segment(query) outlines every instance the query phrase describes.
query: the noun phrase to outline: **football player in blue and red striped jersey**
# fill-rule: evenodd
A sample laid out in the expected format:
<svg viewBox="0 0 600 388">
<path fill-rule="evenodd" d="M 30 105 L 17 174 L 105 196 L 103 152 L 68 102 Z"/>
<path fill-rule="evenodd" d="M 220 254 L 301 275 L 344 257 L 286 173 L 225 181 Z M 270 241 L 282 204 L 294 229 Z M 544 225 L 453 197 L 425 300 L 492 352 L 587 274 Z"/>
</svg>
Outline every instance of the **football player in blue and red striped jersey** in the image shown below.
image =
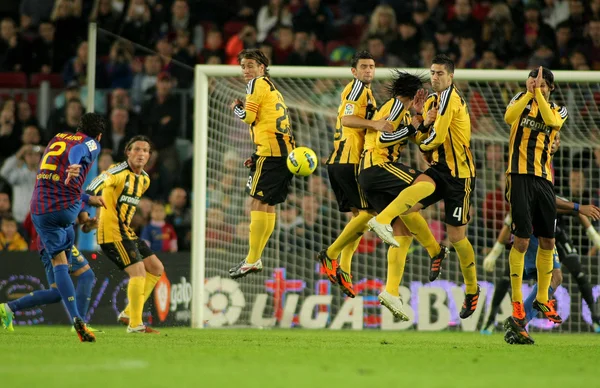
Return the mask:
<svg viewBox="0 0 600 388">
<path fill-rule="evenodd" d="M 87 328 L 77 308 L 74 284 L 69 275 L 69 259 L 75 236 L 74 224 L 84 201 L 93 206 L 104 206 L 101 197 L 91 197 L 83 193 L 82 187 L 90 168 L 100 151 L 100 140 L 105 127 L 105 119 L 94 112 L 83 115 L 78 125 L 77 133 L 59 133 L 50 141 L 42 157 L 30 206 L 33 224 L 52 262 L 56 285 L 59 292 L 70 315 L 79 338 L 83 342 L 95 342 L 95 336 Z"/>
</svg>

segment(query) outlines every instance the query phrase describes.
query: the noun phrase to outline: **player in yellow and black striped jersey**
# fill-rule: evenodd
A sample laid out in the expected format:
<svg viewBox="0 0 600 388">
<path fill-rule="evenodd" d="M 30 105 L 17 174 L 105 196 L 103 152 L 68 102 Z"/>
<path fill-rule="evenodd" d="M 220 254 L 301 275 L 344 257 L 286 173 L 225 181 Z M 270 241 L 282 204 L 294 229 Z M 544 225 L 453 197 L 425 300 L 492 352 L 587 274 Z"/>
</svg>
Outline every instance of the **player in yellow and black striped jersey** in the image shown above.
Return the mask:
<svg viewBox="0 0 600 388">
<path fill-rule="evenodd" d="M 124 311 L 120 313 L 118 320 L 128 325 L 127 332 L 132 333 L 157 333 L 157 331 L 145 326 L 142 321 L 142 312 L 144 303 L 150 295 L 155 285 L 162 275 L 164 268 L 161 262 L 145 243 L 139 239 L 131 227 L 130 223 L 140 199 L 151 183 L 148 175 L 143 169 L 148 161 L 151 151 L 151 142 L 146 136 L 135 136 L 127 144 L 125 150 L 127 160 L 110 168 L 94 179 L 86 189 L 88 193 L 96 195 L 101 193 L 107 208 L 100 210 L 97 237 L 98 243 L 107 257 L 130 276 L 128 287 L 128 298 L 130 302 Z"/>
<path fill-rule="evenodd" d="M 512 293 L 513 314 L 505 321 L 506 335 L 515 337 L 522 343 L 534 343 L 525 329 L 526 322 L 522 291 L 522 277 L 526 252 L 529 245 L 529 240 L 532 233 L 538 237 L 539 244 L 536 259 L 538 290 L 533 305 L 535 309 L 542 312 L 552 322 L 561 324 L 562 320 L 549 300 L 548 288 L 550 284 L 553 265 L 553 252 L 555 244 L 556 214 L 556 201 L 550 168 L 552 144 L 568 116 L 567 108 L 549 101 L 550 95 L 554 88 L 554 76 L 549 69 L 541 67 L 531 71 L 526 82 L 527 91 L 519 93 L 510 101 L 505 113 L 505 120 L 511 127 L 507 176 L 506 198 L 510 204 L 514 242 L 509 255 L 510 274 Z"/>
<path fill-rule="evenodd" d="M 432 87 L 435 93 L 426 99 L 424 106 L 414 105 L 418 115 L 422 113 L 425 117 L 418 129 L 423 134 L 416 137 L 421 151 L 424 152 L 431 166 L 422 174 L 370 223 L 371 228 L 381 237 L 391 238 L 386 232 L 395 217 L 417 211 L 444 199 L 445 211 L 445 220 L 449 239 L 457 253 L 466 286 L 465 301 L 459 315 L 463 319 L 467 318 L 476 310 L 479 294 L 475 265 L 474 250 L 466 235 L 466 225 L 470 218 L 469 214 L 472 193 L 475 182 L 475 169 L 470 147 L 471 127 L 467 103 L 453 83 L 454 69 L 454 62 L 445 55 L 435 55 L 430 70 Z M 431 259 L 429 279 L 433 281 L 440 275 L 443 256 Z"/>
<path fill-rule="evenodd" d="M 250 205 L 250 223 L 249 252 L 245 260 L 229 270 L 230 277 L 235 278 L 243 277 L 250 273 L 262 271 L 261 255 L 274 229 L 276 217 L 274 206 L 286 200 L 293 175 L 286 166 L 286 157 L 295 145 L 288 109 L 282 96 L 268 76 L 269 59 L 258 49 L 248 49 L 240 51 L 238 58 L 244 78 L 247 82 L 245 106 L 241 100 L 235 99 L 230 106 L 234 114 L 241 120 L 250 125 L 250 134 L 257 151 L 244 164 L 251 169 L 245 190 L 252 198 Z"/>
<path fill-rule="evenodd" d="M 352 256 L 366 228 L 366 224 L 371 216 L 368 212 L 370 206 L 357 182 L 357 174 L 364 143 L 364 137 L 367 129 L 382 131 L 392 131 L 392 126 L 389 121 L 383 120 L 373 121 L 371 117 L 376 107 L 376 103 L 371 88 L 375 73 L 375 62 L 371 54 L 366 51 L 360 51 L 352 58 L 351 71 L 354 78 L 342 91 L 339 105 L 332 152 L 327 161 L 328 176 L 338 204 L 338 209 L 342 212 L 352 212 L 352 218 L 338 237 L 328 248 L 319 252 L 317 259 L 321 262 L 324 271 L 331 282 L 339 284 L 343 292 L 354 298 L 350 273 Z M 341 255 L 339 266 L 337 259 Z"/>
<path fill-rule="evenodd" d="M 403 72 L 397 71 L 390 89 L 392 97 L 379 108 L 372 119 L 377 120 L 385 117 L 393 126 L 395 130 L 389 133 L 368 129 L 366 135 L 364 149 L 359 172 L 359 182 L 369 201 L 377 211 L 381 211 L 393 201 L 402 190 L 406 189 L 421 172 L 399 162 L 400 153 L 409 139 L 413 139 L 417 131 L 411 123 L 411 117 L 409 110 L 414 100 L 424 100 L 425 94 L 420 77 Z M 439 245 L 422 216 L 417 212 L 405 216 L 397 217 L 393 222 L 391 246 L 388 251 L 388 270 L 385 290 L 378 297 L 382 304 L 388 308 L 396 318 L 408 319 L 402 308 L 402 303 L 398 292 L 408 251 L 414 235 L 432 256 L 445 255 L 447 251 Z"/>
</svg>

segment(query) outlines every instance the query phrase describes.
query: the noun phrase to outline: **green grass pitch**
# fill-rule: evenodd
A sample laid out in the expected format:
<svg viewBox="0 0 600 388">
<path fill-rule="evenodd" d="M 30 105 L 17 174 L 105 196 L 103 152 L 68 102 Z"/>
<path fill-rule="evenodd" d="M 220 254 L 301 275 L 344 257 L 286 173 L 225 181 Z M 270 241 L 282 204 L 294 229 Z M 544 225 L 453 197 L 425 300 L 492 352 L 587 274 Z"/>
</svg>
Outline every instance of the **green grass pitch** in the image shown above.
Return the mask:
<svg viewBox="0 0 600 388">
<path fill-rule="evenodd" d="M 107 387 L 240 387 L 244 388 L 289 387 L 383 387 L 435 387 L 535 387 L 547 381 L 554 386 L 589 387 L 600 386 L 597 369 L 600 356 L 600 336 L 592 334 L 534 334 L 535 346 L 510 346 L 504 343 L 500 333 L 490 336 L 482 336 L 477 333 L 445 332 L 428 333 L 418 332 L 274 330 L 230 329 L 197 330 L 176 328 L 162 329 L 160 335 L 127 335 L 124 328 L 111 327 L 97 335 L 97 342 L 93 344 L 79 342 L 75 334 L 65 327 L 17 327 L 14 333 L 0 331 L 0 386 L 7 387 Z"/>
</svg>

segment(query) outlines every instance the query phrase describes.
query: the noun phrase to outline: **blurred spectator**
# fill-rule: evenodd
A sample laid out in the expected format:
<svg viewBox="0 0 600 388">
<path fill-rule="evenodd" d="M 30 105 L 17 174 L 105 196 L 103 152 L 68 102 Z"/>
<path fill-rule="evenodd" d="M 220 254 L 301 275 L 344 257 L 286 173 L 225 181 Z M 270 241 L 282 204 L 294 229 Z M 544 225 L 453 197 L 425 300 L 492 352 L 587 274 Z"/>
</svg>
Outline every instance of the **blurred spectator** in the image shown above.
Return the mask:
<svg viewBox="0 0 600 388">
<path fill-rule="evenodd" d="M 501 64 L 497 57 L 495 52 L 491 50 L 484 50 L 479 61 L 478 60 L 477 67 L 479 69 L 499 69 Z"/>
<path fill-rule="evenodd" d="M 110 168 L 110 166 L 114 164 L 114 160 L 112 156 L 111 150 L 107 150 L 103 149 L 98 157 L 98 174 L 102 173 Z"/>
<path fill-rule="evenodd" d="M 66 46 L 56 41 L 55 36 L 55 28 L 53 23 L 47 20 L 42 20 L 38 27 L 39 37 L 34 40 L 32 44 L 32 57 L 31 70 L 34 72 L 40 72 L 45 74 L 54 73 L 60 73 L 71 54 Z"/>
<path fill-rule="evenodd" d="M 97 23 L 97 27 L 113 33 L 118 33 L 122 13 L 113 8 L 111 0 L 95 0 L 93 8 L 88 21 Z M 99 33 L 97 36 L 97 46 L 96 51 L 99 57 L 105 56 L 109 54 L 112 41 L 113 38 L 103 33 Z"/>
<path fill-rule="evenodd" d="M 131 91 L 131 95 L 134 107 L 141 107 L 143 102 L 151 98 L 152 90 L 154 92 L 157 80 L 157 75 L 161 72 L 162 63 L 160 57 L 157 55 L 149 55 L 144 58 L 143 72 L 136 74 L 133 80 L 133 85 Z"/>
<path fill-rule="evenodd" d="M 193 74 L 194 76 L 193 68 L 196 63 L 196 59 L 197 54 L 195 45 L 190 40 L 190 36 L 189 31 L 181 29 L 176 31 L 176 38 L 174 46 L 174 54 L 173 59 L 188 67 L 182 66 L 178 64 L 172 67 L 171 73 L 176 80 L 179 88 L 191 88 L 193 84 Z"/>
<path fill-rule="evenodd" d="M 139 44 L 146 46 L 150 45 L 153 32 L 153 27 L 151 23 L 152 17 L 150 9 L 145 0 L 131 0 L 128 7 L 123 25 L 121 29 L 121 35 L 125 38 Z"/>
<path fill-rule="evenodd" d="M 274 64 L 287 64 L 289 56 L 294 50 L 294 37 L 293 28 L 285 26 L 280 26 L 277 31 L 276 35 L 277 39 L 274 48 Z"/>
<path fill-rule="evenodd" d="M 435 44 L 431 41 L 422 41 L 420 45 L 420 49 L 419 54 L 420 55 L 419 62 L 419 66 L 424 68 L 428 68 L 430 67 L 434 57 L 436 54 Z"/>
<path fill-rule="evenodd" d="M 156 49 L 162 62 L 162 70 L 170 73 L 173 66 L 172 60 L 174 48 L 166 35 L 159 38 L 156 43 Z"/>
<path fill-rule="evenodd" d="M 178 246 L 180 250 L 190 250 L 192 216 L 191 211 L 187 205 L 187 192 L 182 188 L 177 187 L 172 189 L 165 207 L 167 215 L 167 221 L 174 226 L 178 239 Z"/>
<path fill-rule="evenodd" d="M 223 48 L 223 36 L 221 31 L 216 28 L 212 28 L 214 29 L 209 30 L 206 37 L 206 41 L 202 50 L 200 54 L 200 59 L 202 63 L 206 63 L 209 57 L 216 56 L 221 57 L 221 63 L 225 63 L 225 52 Z"/>
<path fill-rule="evenodd" d="M 177 237 L 174 229 L 172 225 L 165 221 L 166 217 L 165 209 L 163 204 L 159 202 L 153 202 L 150 217 L 150 223 L 142 229 L 141 239 L 146 242 L 152 251 L 157 252 L 177 252 L 178 248 L 177 243 Z"/>
<path fill-rule="evenodd" d="M 27 44 L 19 37 L 17 30 L 16 24 L 12 18 L 4 18 L 0 23 L 0 71 L 12 72 L 13 71 L 29 71 L 29 63 L 27 54 L 29 49 Z"/>
<path fill-rule="evenodd" d="M 20 146 L 21 140 L 21 129 L 15 125 L 15 119 L 13 111 L 10 109 L 3 109 L 0 113 L 0 159 L 5 158 L 17 152 Z"/>
<path fill-rule="evenodd" d="M 12 217 L 12 204 L 11 206 L 12 191 L 7 191 L 8 189 L 12 190 L 7 182 L 6 184 L 2 184 L 3 187 L 0 191 L 0 218 Z M 0 181 L 0 182 L 4 181 L 5 182 L 3 178 Z"/>
<path fill-rule="evenodd" d="M 277 222 L 275 235 L 279 235 L 280 243 L 280 251 L 293 254 L 297 252 L 297 247 L 304 247 L 304 240 L 302 233 L 303 217 L 299 214 L 299 210 L 297 206 L 288 202 L 280 204 L 280 210 Z"/>
<path fill-rule="evenodd" d="M 64 83 L 68 85 L 71 81 L 75 81 L 80 85 L 85 85 L 87 80 L 88 47 L 87 41 L 82 41 L 77 48 L 76 56 L 72 58 L 65 64 L 62 75 Z M 96 64 L 96 88 L 102 88 L 106 87 L 106 79 L 104 69 L 100 60 Z M 62 41 L 57 39 L 58 43 Z"/>
<path fill-rule="evenodd" d="M 572 37 L 575 41 L 579 43 L 584 41 L 584 36 L 586 25 L 588 18 L 585 12 L 585 8 L 583 0 L 569 0 L 569 17 L 568 22 L 570 25 L 572 33 Z"/>
<path fill-rule="evenodd" d="M 80 100 L 75 97 L 67 102 L 63 116 L 58 117 L 57 121 L 49 120 L 49 122 L 46 131 L 45 139 L 50 139 L 60 132 L 68 132 L 75 133 L 80 119 L 84 112 L 83 106 Z"/>
<path fill-rule="evenodd" d="M 129 113 L 124 107 L 116 107 L 111 111 L 109 120 L 110 124 L 110 130 L 103 134 L 101 141 L 102 150 L 109 150 L 113 159 L 117 162 L 122 162 L 125 158 L 124 152 L 127 142 L 136 134 L 132 132 L 134 131 L 128 130 Z"/>
<path fill-rule="evenodd" d="M 37 26 L 42 20 L 46 20 L 50 18 L 52 11 L 54 7 L 55 0 L 21 0 L 20 5 L 19 13 L 28 17 L 32 20 L 30 22 L 33 26 Z"/>
<path fill-rule="evenodd" d="M 561 23 L 565 21 L 569 18 L 569 2 L 562 0 L 544 0 L 545 6 L 542 12 L 543 21 L 551 27 L 555 28 Z"/>
<path fill-rule="evenodd" d="M 587 31 L 588 38 L 586 43 L 582 48 L 586 56 L 588 63 L 592 70 L 600 70 L 600 19 L 594 19 L 589 21 L 588 28 L 588 33 Z"/>
<path fill-rule="evenodd" d="M 589 70 L 590 68 L 584 53 L 576 49 L 576 50 L 572 51 L 571 55 L 569 56 L 570 68 L 572 70 Z"/>
<path fill-rule="evenodd" d="M 257 15 L 256 25 L 257 29 L 257 40 L 260 42 L 264 41 L 277 27 L 283 25 L 292 27 L 292 15 L 288 7 L 283 0 L 269 0 L 267 5 L 262 6 Z"/>
<path fill-rule="evenodd" d="M 373 57 L 377 67 L 402 67 L 406 66 L 398 57 L 392 54 L 387 53 L 382 38 L 378 36 L 370 36 L 367 41 L 367 51 L 369 51 Z"/>
<path fill-rule="evenodd" d="M 45 144 L 43 137 L 42 139 L 42 134 L 38 126 L 34 124 L 29 124 L 23 128 L 21 138 L 21 144 L 26 145 L 41 145 Z"/>
<path fill-rule="evenodd" d="M 531 68 L 542 66 L 549 68 L 553 67 L 554 61 L 554 51 L 553 53 L 551 43 L 540 42 L 530 58 L 529 57 L 528 67 Z"/>
<path fill-rule="evenodd" d="M 496 237 L 502 228 L 504 219 L 510 210 L 510 206 L 505 199 L 505 183 L 506 179 L 504 174 L 496 174 L 498 184 L 496 189 L 492 191 L 488 191 L 485 195 L 485 200 L 483 206 L 483 219 L 486 227 L 492 230 L 491 236 L 492 235 Z"/>
<path fill-rule="evenodd" d="M 326 223 L 319 210 L 320 206 L 318 198 L 315 195 L 307 194 L 301 198 L 302 217 L 303 223 L 301 233 L 304 239 L 304 246 L 308 251 L 316 252 L 331 244 L 327 231 L 331 227 Z"/>
<path fill-rule="evenodd" d="M 399 33 L 398 38 L 389 45 L 389 51 L 394 54 L 399 56 L 400 59 L 411 67 L 418 67 L 419 36 L 416 24 L 411 20 L 408 20 L 399 22 L 398 29 Z"/>
<path fill-rule="evenodd" d="M 424 0 L 429 14 L 429 18 L 433 23 L 437 24 L 444 23 L 447 19 L 447 14 L 446 9 L 443 4 L 440 4 L 442 0 Z"/>
<path fill-rule="evenodd" d="M 233 241 L 234 233 L 235 232 L 231 226 L 225 222 L 225 214 L 222 208 L 218 206 L 214 207 L 207 208 L 206 237 L 206 244 L 207 248 L 222 248 Z"/>
<path fill-rule="evenodd" d="M 50 19 L 55 24 L 55 40 L 69 49 L 70 53 L 87 36 L 87 24 L 81 19 L 82 13 L 82 0 L 55 0 L 54 7 Z"/>
<path fill-rule="evenodd" d="M 438 27 L 435 23 L 430 17 L 430 13 L 428 8 L 426 4 L 420 1 L 419 1 L 414 4 L 413 9 L 412 18 L 416 25 L 419 32 L 421 39 L 434 41 L 434 34 Z"/>
<path fill-rule="evenodd" d="M 337 24 L 343 24 L 366 25 L 368 17 L 379 4 L 381 2 L 377 0 L 340 0 L 339 5 L 341 17 Z"/>
<path fill-rule="evenodd" d="M 190 9 L 187 0 L 176 0 L 172 2 L 171 11 L 171 18 L 167 23 L 163 23 L 160 28 L 160 33 L 164 34 L 175 35 L 180 30 L 186 30 L 191 42 L 195 42 L 202 39 L 203 31 L 201 25 L 199 25 L 194 15 L 190 13 Z"/>
<path fill-rule="evenodd" d="M 445 54 L 453 60 L 457 62 L 459 54 L 459 49 L 454 42 L 452 32 L 445 24 L 441 24 L 435 32 L 436 52 L 438 54 Z"/>
<path fill-rule="evenodd" d="M 304 31 L 313 32 L 319 40 L 326 41 L 330 39 L 331 29 L 333 25 L 333 14 L 330 9 L 319 0 L 306 0 L 305 5 L 294 15 L 293 22 L 294 28 L 298 31 Z"/>
<path fill-rule="evenodd" d="M 158 200 L 163 201 L 167 200 L 169 194 L 173 186 L 177 176 L 172 173 L 162 164 L 158 162 L 160 155 L 159 151 L 154 150 L 151 155 L 144 169 L 151 179 L 150 185 L 145 194 L 148 197 L 154 200 Z"/>
<path fill-rule="evenodd" d="M 81 99 L 81 92 L 77 82 L 73 81 L 67 85 L 64 91 L 61 95 L 57 96 L 54 102 L 56 108 L 51 111 L 48 120 L 46 124 L 46 129 L 53 127 L 57 127 L 61 126 L 64 122 L 66 101 L 74 99 Z M 47 135 L 45 139 L 49 139 Z"/>
<path fill-rule="evenodd" d="M 473 38 L 477 41 L 481 39 L 481 24 L 472 14 L 472 9 L 470 0 L 455 0 L 454 7 L 454 17 L 449 22 L 449 30 L 456 36 L 469 36 Z"/>
<path fill-rule="evenodd" d="M 378 5 L 375 9 L 370 18 L 370 22 L 368 28 L 365 30 L 361 39 L 361 44 L 366 44 L 370 36 L 377 35 L 381 37 L 385 45 L 387 46 L 398 38 L 398 31 L 396 19 L 396 15 L 392 7 L 388 5 Z"/>
<path fill-rule="evenodd" d="M 460 55 L 457 62 L 456 67 L 459 68 L 472 69 L 476 68 L 479 59 L 476 52 L 476 44 L 475 39 L 469 36 L 464 36 L 459 38 L 459 49 Z"/>
<path fill-rule="evenodd" d="M 261 42 L 263 43 L 260 43 L 258 48 L 263 52 L 269 61 L 270 64 L 274 63 L 273 62 L 273 47 L 270 43 L 266 42 Z"/>
<path fill-rule="evenodd" d="M 108 85 L 111 89 L 118 88 L 123 88 L 128 89 L 131 87 L 133 79 L 133 74 L 131 66 L 133 58 L 133 49 L 129 45 L 122 41 L 116 41 L 111 47 L 108 60 L 105 66 Z"/>
<path fill-rule="evenodd" d="M 179 98 L 171 93 L 173 86 L 173 81 L 171 76 L 167 72 L 163 72 L 158 75 L 156 91 L 156 95 L 142 105 L 140 133 L 149 136 L 161 156 L 160 162 L 164 164 L 171 173 L 176 174 L 178 171 L 179 163 L 177 151 L 175 147 L 175 139 L 180 132 L 181 112 Z"/>
<path fill-rule="evenodd" d="M 314 34 L 303 31 L 296 31 L 294 39 L 294 51 L 289 55 L 287 64 L 294 66 L 323 66 L 327 65 L 327 59 L 315 48 L 315 38 Z"/>
<path fill-rule="evenodd" d="M 23 222 L 29 210 L 30 201 L 32 196 L 36 180 L 37 170 L 44 148 L 38 145 L 23 145 L 16 154 L 6 159 L 0 170 L 0 175 L 8 181 L 12 185 L 14 202 L 12 208 L 15 219 L 19 222 Z"/>
<path fill-rule="evenodd" d="M 494 4 L 483 23 L 482 30 L 482 36 L 481 40 L 487 49 L 495 52 L 498 57 L 503 60 L 507 60 L 513 51 L 513 46 L 517 45 L 515 33 L 515 25 L 512 19 L 510 8 L 504 3 L 499 2 Z"/>
<path fill-rule="evenodd" d="M 258 46 L 256 29 L 251 25 L 247 25 L 242 28 L 238 34 L 232 36 L 228 41 L 225 48 L 225 52 L 227 57 L 227 63 L 237 65 L 237 57 L 238 53 L 244 49 L 257 48 Z"/>
<path fill-rule="evenodd" d="M 530 47 L 535 47 L 538 41 L 550 42 L 554 42 L 554 33 L 551 27 L 546 24 L 542 21 L 539 9 L 539 5 L 535 2 L 530 2 L 525 7 L 525 11 L 524 15 L 525 19 L 525 23 L 523 27 L 523 34 L 525 37 L 526 44 Z"/>
<path fill-rule="evenodd" d="M 109 104 L 109 112 L 118 107 L 126 109 L 128 112 L 128 116 L 127 129 L 128 133 L 133 133 L 137 134 L 139 132 L 140 124 L 140 118 L 132 106 L 128 91 L 122 88 L 116 88 L 111 92 Z M 110 118 L 110 112 L 109 115 Z"/>
<path fill-rule="evenodd" d="M 0 251 L 28 251 L 28 245 L 24 238 L 18 233 L 17 228 L 17 223 L 15 219 L 10 217 L 6 217 L 1 219 L 0 236 Z"/>
<path fill-rule="evenodd" d="M 554 51 L 556 56 L 555 63 L 553 68 L 556 68 L 565 70 L 569 69 L 569 55 L 572 49 L 571 44 L 571 30 L 569 24 L 565 22 L 559 24 L 556 28 L 555 33 L 555 39 L 556 45 Z"/>
<path fill-rule="evenodd" d="M 23 128 L 28 125 L 32 125 L 39 126 L 36 116 L 34 116 L 29 102 L 22 100 L 17 105 L 17 109 L 16 111 L 17 115 L 16 120 L 19 126 Z"/>
</svg>

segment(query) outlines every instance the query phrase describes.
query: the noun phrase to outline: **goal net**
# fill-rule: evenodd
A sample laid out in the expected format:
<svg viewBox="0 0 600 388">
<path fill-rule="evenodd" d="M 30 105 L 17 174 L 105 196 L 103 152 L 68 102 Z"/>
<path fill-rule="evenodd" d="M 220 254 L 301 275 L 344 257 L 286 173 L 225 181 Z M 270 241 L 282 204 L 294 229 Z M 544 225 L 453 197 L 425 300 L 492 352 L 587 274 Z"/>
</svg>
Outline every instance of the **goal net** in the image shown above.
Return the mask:
<svg viewBox="0 0 600 388">
<path fill-rule="evenodd" d="M 504 197 L 504 176 L 508 151 L 509 128 L 503 121 L 505 107 L 513 96 L 524 88 L 527 71 L 457 71 L 455 81 L 468 102 L 473 123 L 472 148 L 477 168 L 476 189 L 473 194 L 468 235 L 475 249 L 482 302 L 471 319 L 461 321 L 458 316 L 464 288 L 456 254 L 452 252 L 439 279 L 431 283 L 427 280 L 429 257 L 416 240 L 411 247 L 401 287 L 402 295 L 411 322 L 395 322 L 390 313 L 378 304 L 377 295 L 385 285 L 387 246 L 369 232 L 365 233 L 352 262 L 353 283 L 358 295 L 353 299 L 347 298 L 321 274 L 315 259 L 317 252 L 331 243 L 348 221 L 348 214 L 339 213 L 323 164 L 330 152 L 341 91 L 352 78 L 349 68 L 299 68 L 277 67 L 271 69 L 272 79 L 287 103 L 297 145 L 310 147 L 318 154 L 321 163 L 313 175 L 305 178 L 295 177 L 287 202 L 277 207 L 277 224 L 262 257 L 265 270 L 238 280 L 230 280 L 227 270 L 245 258 L 248 250 L 249 199 L 244 190 L 249 175 L 242 162 L 254 151 L 247 126 L 232 113 L 230 105 L 234 98 L 245 98 L 245 84 L 236 66 L 196 66 L 195 89 L 194 192 L 194 222 L 192 254 L 194 296 L 192 326 L 198 327 L 245 326 L 249 327 L 364 328 L 438 330 L 456 328 L 468 331 L 477 330 L 488 315 L 495 285 L 501 278 L 508 263 L 508 250 L 498 259 L 494 273 L 483 272 L 483 259 L 494 244 L 508 210 Z M 600 179 L 600 146 L 598 128 L 600 121 L 600 75 L 589 72 L 554 72 L 558 87 L 551 99 L 568 107 L 570 117 L 562 131 L 562 145 L 554 160 L 557 193 L 582 204 L 597 201 Z M 564 280 L 556 295 L 559 312 L 566 322 L 557 329 L 540 319 L 534 320 L 530 326 L 543 330 L 590 331 L 590 309 L 582 300 L 573 276 L 564 269 Z M 596 299 L 600 293 L 596 248 L 576 218 L 565 216 L 563 223 L 580 255 L 583 273 L 588 274 Z M 436 238 L 448 245 L 443 220 L 443 202 L 422 211 Z M 390 69 L 377 69 L 373 90 L 379 105 L 388 98 L 384 87 L 391 74 Z M 408 147 L 401 156 L 402 162 L 422 170 L 426 168 L 416 147 Z M 500 322 L 511 313 L 510 296 L 505 296 L 495 321 Z M 533 284 L 525 283 L 526 296 Z M 426 75 L 427 70 L 414 70 Z"/>
</svg>

